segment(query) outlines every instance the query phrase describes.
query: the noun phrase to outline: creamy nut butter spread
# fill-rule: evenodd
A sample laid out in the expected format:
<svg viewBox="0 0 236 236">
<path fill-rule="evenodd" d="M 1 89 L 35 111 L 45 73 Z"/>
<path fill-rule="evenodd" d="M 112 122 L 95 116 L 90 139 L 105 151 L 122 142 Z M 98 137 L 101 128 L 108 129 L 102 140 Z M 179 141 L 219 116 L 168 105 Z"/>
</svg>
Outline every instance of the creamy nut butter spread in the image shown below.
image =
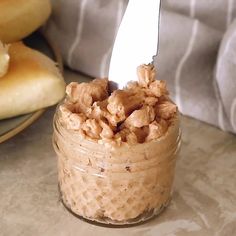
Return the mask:
<svg viewBox="0 0 236 236">
<path fill-rule="evenodd" d="M 165 81 L 155 80 L 155 71 L 153 65 L 142 65 L 137 68 L 138 81 L 129 83 L 123 90 L 116 90 L 110 94 L 107 79 L 96 79 L 88 83 L 70 83 L 66 89 L 67 97 L 57 110 L 54 121 L 54 146 L 58 156 L 59 186 L 64 204 L 76 214 L 85 218 L 105 223 L 122 224 L 136 223 L 147 219 L 155 215 L 169 203 L 173 181 L 176 157 L 180 142 L 179 127 L 179 118 L 176 105 L 169 99 Z"/>
</svg>

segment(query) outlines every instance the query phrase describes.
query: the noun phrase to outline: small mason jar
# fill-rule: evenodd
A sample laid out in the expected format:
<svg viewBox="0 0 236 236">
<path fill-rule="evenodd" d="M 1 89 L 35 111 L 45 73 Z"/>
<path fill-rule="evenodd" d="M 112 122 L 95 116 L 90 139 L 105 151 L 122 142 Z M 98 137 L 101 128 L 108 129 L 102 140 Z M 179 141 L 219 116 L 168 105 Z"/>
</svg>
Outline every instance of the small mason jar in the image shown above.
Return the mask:
<svg viewBox="0 0 236 236">
<path fill-rule="evenodd" d="M 62 118 L 58 108 L 54 118 L 54 126 L 53 145 L 58 157 L 58 174 L 59 188 L 63 203 L 68 209 L 77 215 L 86 219 L 104 224 L 121 225 L 127 225 L 139 223 L 147 220 L 158 214 L 167 206 L 170 201 L 175 170 L 176 159 L 180 144 L 179 114 L 174 118 L 166 133 L 161 138 L 140 144 L 130 145 L 126 144 L 119 146 L 111 145 L 89 140 L 81 136 L 78 132 L 67 129 Z"/>
</svg>

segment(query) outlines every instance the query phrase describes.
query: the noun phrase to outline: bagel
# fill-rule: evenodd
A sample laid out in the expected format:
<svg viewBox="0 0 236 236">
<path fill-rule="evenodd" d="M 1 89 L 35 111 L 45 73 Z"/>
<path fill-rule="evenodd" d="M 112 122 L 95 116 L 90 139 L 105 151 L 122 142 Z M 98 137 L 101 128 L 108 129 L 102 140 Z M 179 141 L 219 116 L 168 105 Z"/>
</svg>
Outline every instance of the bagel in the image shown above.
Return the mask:
<svg viewBox="0 0 236 236">
<path fill-rule="evenodd" d="M 29 113 L 55 104 L 64 97 L 65 89 L 65 83 L 54 61 L 43 54 L 26 46 L 21 41 L 8 45 L 8 51 L 10 59 L 9 65 L 7 73 L 0 78 L 0 119 L 8 118 L 23 114 Z"/>
<path fill-rule="evenodd" d="M 48 18 L 51 12 L 51 7 L 50 0 L 0 0 L 0 40 L 4 43 L 14 42 L 22 39 L 30 34 L 42 25 Z"/>
</svg>

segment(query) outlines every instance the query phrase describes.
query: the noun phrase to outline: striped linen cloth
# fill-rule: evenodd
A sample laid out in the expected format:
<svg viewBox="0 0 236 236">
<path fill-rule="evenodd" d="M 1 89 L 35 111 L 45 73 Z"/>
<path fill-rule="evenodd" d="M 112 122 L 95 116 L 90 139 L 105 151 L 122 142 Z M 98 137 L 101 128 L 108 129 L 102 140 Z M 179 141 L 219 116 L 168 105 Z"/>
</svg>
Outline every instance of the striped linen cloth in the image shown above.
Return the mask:
<svg viewBox="0 0 236 236">
<path fill-rule="evenodd" d="M 226 131 L 236 133 L 236 0 L 162 0 L 160 31 L 160 41 L 158 55 L 155 60 L 158 73 L 158 79 L 166 80 L 172 96 L 182 113 L 214 125 Z M 107 77 L 110 59 L 115 36 L 129 0 L 72 0 L 68 1 L 60 0 L 53 0 L 53 14 L 44 29 L 47 35 L 59 45 L 65 64 L 73 69 L 95 77 Z"/>
</svg>

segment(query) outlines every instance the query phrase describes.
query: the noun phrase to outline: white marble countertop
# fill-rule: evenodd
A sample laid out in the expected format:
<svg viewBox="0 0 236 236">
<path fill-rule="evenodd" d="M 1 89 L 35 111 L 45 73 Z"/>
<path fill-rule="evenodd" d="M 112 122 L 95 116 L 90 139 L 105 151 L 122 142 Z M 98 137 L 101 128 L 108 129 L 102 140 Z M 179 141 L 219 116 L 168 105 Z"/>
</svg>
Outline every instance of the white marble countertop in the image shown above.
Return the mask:
<svg viewBox="0 0 236 236">
<path fill-rule="evenodd" d="M 13 236 L 17 235 L 30 236 L 46 235 L 68 236 L 81 235 L 86 236 L 109 235 L 116 236 L 135 235 L 182 236 L 186 235 L 209 236 L 213 235 L 224 236 L 231 236 L 236 235 L 236 136 L 223 132 L 216 128 L 196 120 L 184 117 L 182 119 L 183 138 L 182 147 L 176 170 L 176 177 L 173 198 L 169 207 L 158 217 L 144 224 L 129 228 L 105 228 L 89 224 L 78 219 L 68 212 L 60 203 L 57 186 L 57 179 L 56 156 L 51 145 L 52 131 L 52 119 L 55 107 L 47 110 L 39 120 L 15 137 L 0 145 L 0 236 Z M 65 76 L 67 81 L 80 81 L 84 78 L 67 70 Z"/>
</svg>

